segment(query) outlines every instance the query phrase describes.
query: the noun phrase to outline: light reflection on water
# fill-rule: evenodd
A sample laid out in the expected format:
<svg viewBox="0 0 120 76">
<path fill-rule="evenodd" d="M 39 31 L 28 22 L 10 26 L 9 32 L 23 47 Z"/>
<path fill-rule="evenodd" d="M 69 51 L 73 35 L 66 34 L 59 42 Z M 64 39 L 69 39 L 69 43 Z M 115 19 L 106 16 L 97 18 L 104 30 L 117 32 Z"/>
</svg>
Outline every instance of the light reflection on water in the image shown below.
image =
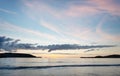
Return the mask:
<svg viewBox="0 0 120 76">
<path fill-rule="evenodd" d="M 84 66 L 83 67 L 79 66 L 75 67 L 71 67 L 67 66 L 69 67 L 62 67 L 46 68 L 32 68 L 24 69 L 26 68 L 18 69 L 0 69 L 0 75 L 3 76 L 120 76 L 120 66 L 110 66 L 112 67 L 107 66 L 103 66 L 101 67 L 97 66 L 93 66 L 89 67 L 89 66 L 84 67 Z M 59 58 L 55 59 L 39 58 L 0 58 L 0 67 L 20 67 L 18 66 L 26 67 L 30 67 L 34 66 L 32 67 L 49 66 L 54 66 L 58 65 L 57 66 L 61 65 L 103 65 L 108 64 L 106 65 L 110 64 L 108 65 L 120 64 L 120 60 L 119 58 L 117 59 L 107 58 L 91 59 L 71 58 Z"/>
</svg>

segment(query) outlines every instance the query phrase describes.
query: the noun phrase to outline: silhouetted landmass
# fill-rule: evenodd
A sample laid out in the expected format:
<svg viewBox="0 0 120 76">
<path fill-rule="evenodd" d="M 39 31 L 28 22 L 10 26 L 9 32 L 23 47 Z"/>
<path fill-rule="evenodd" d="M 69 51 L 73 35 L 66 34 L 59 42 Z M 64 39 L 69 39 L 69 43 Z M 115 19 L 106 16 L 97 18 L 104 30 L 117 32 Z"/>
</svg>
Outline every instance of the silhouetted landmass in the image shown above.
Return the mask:
<svg viewBox="0 0 120 76">
<path fill-rule="evenodd" d="M 7 58 L 12 57 L 13 59 L 13 57 L 26 58 L 33 58 L 37 57 L 30 54 L 18 53 L 0 53 L 0 58 Z"/>
<path fill-rule="evenodd" d="M 120 55 L 115 54 L 113 55 L 101 56 L 89 57 L 80 57 L 83 58 L 120 58 Z"/>
</svg>

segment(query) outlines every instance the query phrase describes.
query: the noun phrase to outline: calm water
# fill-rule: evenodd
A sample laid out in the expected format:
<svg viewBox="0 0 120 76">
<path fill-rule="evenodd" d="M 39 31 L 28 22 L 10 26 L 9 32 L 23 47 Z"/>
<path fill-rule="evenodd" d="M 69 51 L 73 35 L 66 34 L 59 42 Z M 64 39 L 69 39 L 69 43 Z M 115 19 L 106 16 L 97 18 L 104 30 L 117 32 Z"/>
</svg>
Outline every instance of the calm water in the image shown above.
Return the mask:
<svg viewBox="0 0 120 76">
<path fill-rule="evenodd" d="M 94 59 L 89 59 L 73 58 L 63 58 L 65 59 L 61 58 L 54 59 L 40 58 L 0 58 L 0 76 L 120 76 L 120 59 L 104 58 L 103 60 L 102 58 L 96 59 L 98 58 Z"/>
</svg>

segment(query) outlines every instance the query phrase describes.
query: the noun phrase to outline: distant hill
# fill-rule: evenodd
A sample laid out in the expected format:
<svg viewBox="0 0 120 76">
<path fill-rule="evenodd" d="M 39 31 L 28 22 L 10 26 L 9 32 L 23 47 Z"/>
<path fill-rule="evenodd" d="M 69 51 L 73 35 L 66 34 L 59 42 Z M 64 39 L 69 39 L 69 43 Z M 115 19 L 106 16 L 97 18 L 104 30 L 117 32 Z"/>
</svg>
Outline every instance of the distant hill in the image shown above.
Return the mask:
<svg viewBox="0 0 120 76">
<path fill-rule="evenodd" d="M 37 57 L 30 54 L 18 53 L 0 53 L 0 58 L 7 58 L 12 57 L 13 59 L 13 57 L 26 58 L 33 58 Z"/>
<path fill-rule="evenodd" d="M 120 55 L 114 54 L 113 55 L 101 56 L 89 57 L 80 57 L 83 58 L 120 58 Z"/>
</svg>

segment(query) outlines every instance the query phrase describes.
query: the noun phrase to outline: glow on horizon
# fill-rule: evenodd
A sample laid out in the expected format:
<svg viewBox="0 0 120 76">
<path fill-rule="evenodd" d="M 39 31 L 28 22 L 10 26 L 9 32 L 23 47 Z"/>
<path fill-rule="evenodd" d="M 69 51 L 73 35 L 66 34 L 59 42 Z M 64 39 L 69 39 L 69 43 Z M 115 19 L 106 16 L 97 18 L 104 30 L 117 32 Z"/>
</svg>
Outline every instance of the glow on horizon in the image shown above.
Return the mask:
<svg viewBox="0 0 120 76">
<path fill-rule="evenodd" d="M 84 49 L 78 50 L 66 50 L 68 51 L 64 50 L 57 50 L 52 52 L 48 52 L 48 50 L 43 50 L 45 51 L 41 50 L 27 50 L 19 49 L 16 51 L 14 52 L 17 53 L 25 53 L 32 54 L 38 57 L 47 58 L 78 58 L 86 56 L 88 57 L 91 56 L 95 56 L 99 55 L 103 56 L 113 54 L 119 54 L 119 51 L 118 51 L 120 48 L 119 47 L 115 47 L 113 48 L 106 48 L 100 49 L 96 49 L 96 51 L 87 52 L 86 53 Z M 115 50 L 113 51 L 112 49 L 113 49 Z"/>
</svg>

